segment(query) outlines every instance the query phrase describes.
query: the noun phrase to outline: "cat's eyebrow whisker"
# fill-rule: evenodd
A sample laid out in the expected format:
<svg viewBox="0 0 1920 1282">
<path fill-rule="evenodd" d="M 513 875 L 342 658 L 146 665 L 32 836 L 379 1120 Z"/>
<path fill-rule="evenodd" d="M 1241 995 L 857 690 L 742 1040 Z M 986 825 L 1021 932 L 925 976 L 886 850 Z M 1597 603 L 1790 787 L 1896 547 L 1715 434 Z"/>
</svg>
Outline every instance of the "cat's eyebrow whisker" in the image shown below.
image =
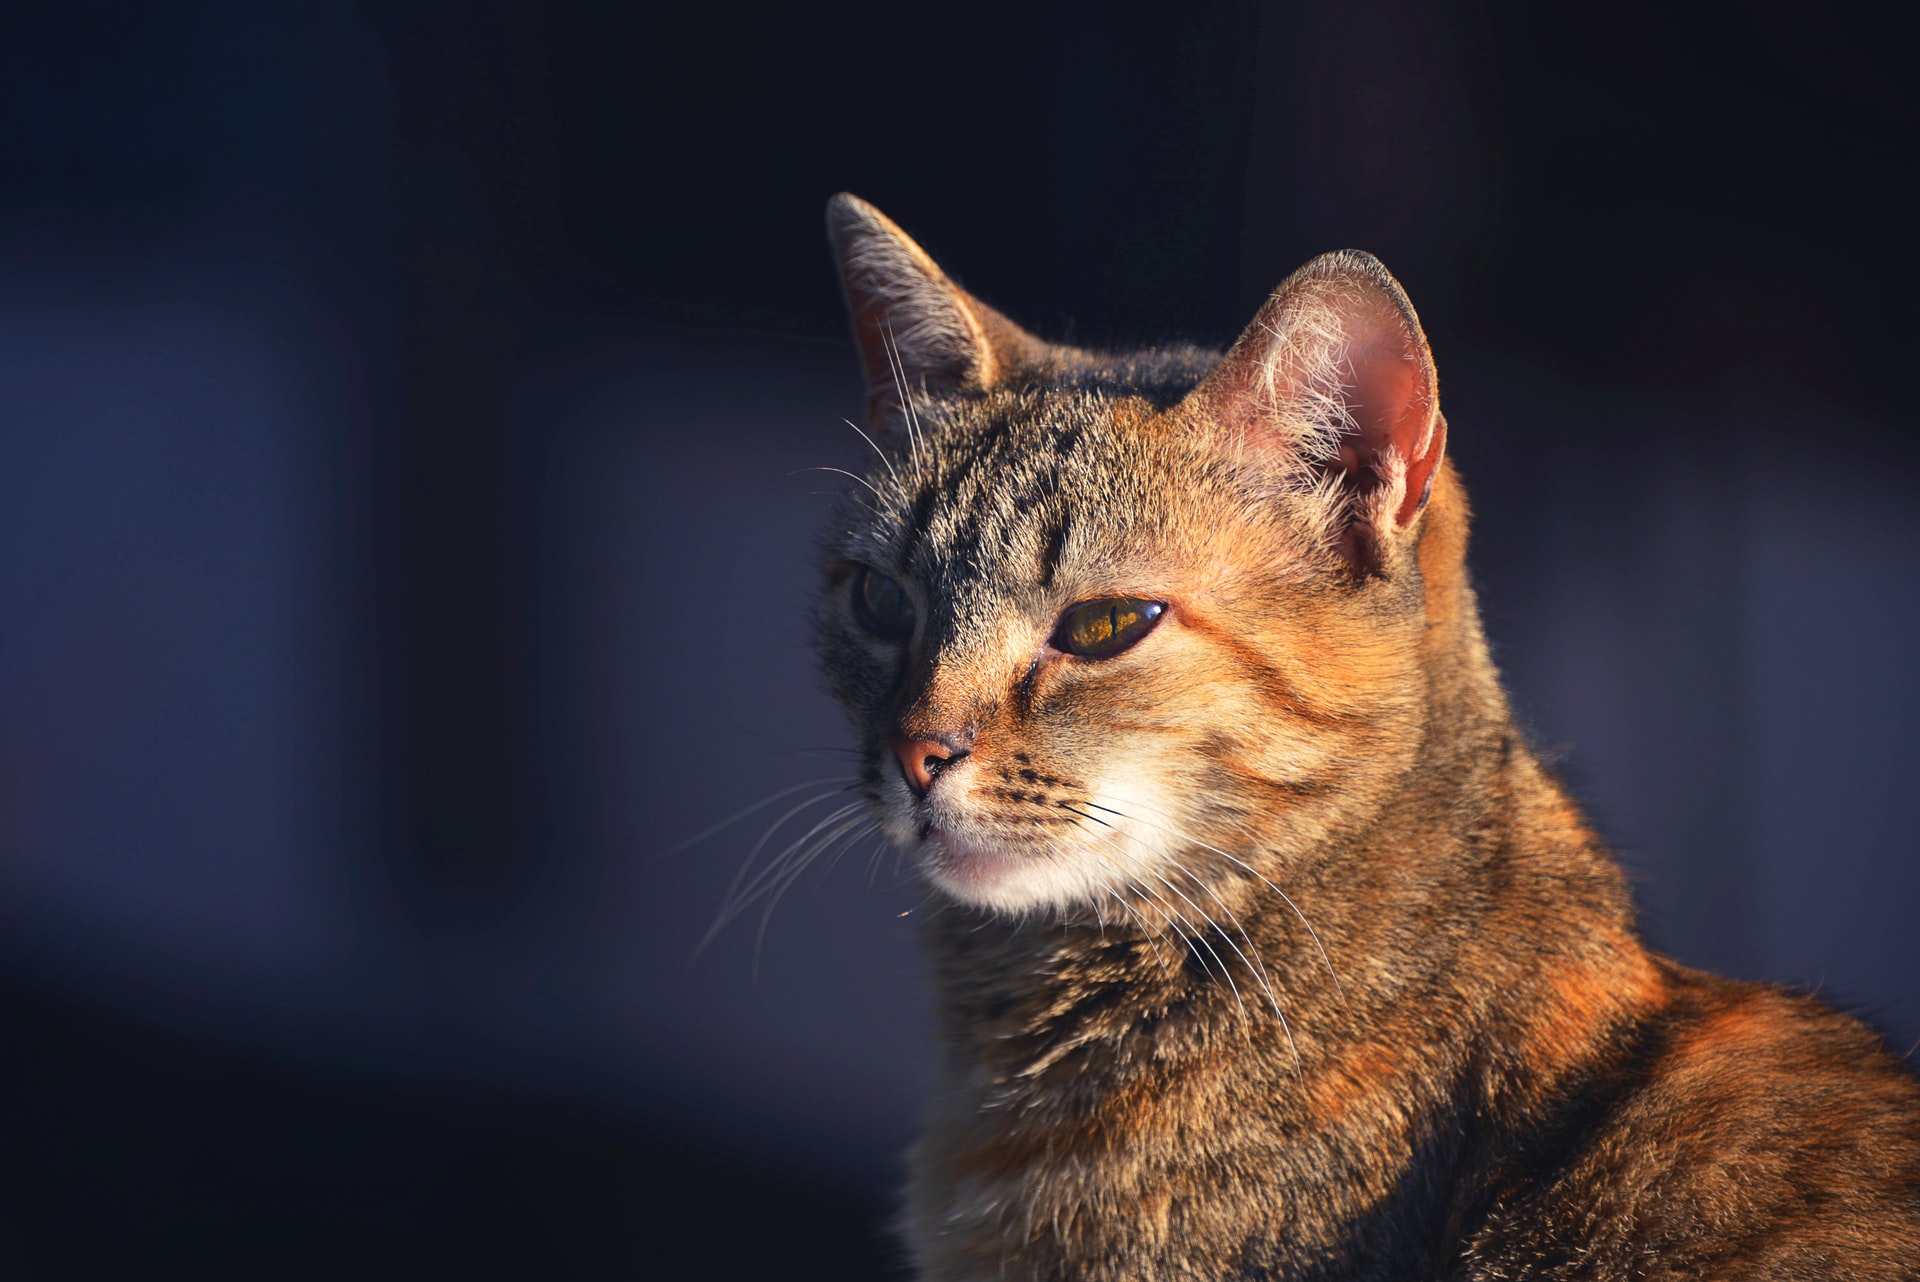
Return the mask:
<svg viewBox="0 0 1920 1282">
<path fill-rule="evenodd" d="M 881 462 L 887 464 L 887 476 L 891 476 L 896 487 L 900 487 L 900 472 L 893 465 L 893 457 L 879 446 L 879 441 L 869 436 L 865 428 L 850 418 L 841 418 L 841 421 L 858 433 L 861 439 L 873 447 Z M 881 503 L 885 503 L 885 497 L 881 497 Z"/>
<path fill-rule="evenodd" d="M 806 472 L 827 472 L 842 475 L 862 485 L 884 503 L 885 497 L 870 481 L 848 470 L 832 466 L 822 465 L 798 468 L 788 473 L 789 477 Z M 878 509 L 874 510 L 876 516 L 881 515 Z"/>
<path fill-rule="evenodd" d="M 1299 919 L 1306 930 L 1320 955 L 1343 1005 L 1347 1000 L 1327 950 L 1309 919 L 1288 894 L 1263 874 L 1242 859 L 1226 851 L 1202 841 L 1182 831 L 1155 823 L 1142 817 L 1126 815 L 1119 811 L 1087 801 L 1089 808 L 1103 810 L 1118 817 L 1145 824 L 1228 860 L 1259 880 L 1275 893 Z"/>
<path fill-rule="evenodd" d="M 864 511 L 877 520 L 885 520 L 889 515 L 859 494 L 843 491 L 809 491 L 808 495 L 813 496 L 849 500 L 855 503 Z M 839 470 L 837 469 L 807 469 L 803 468 L 796 471 L 817 470 Z"/>
<path fill-rule="evenodd" d="M 868 433 L 850 420 L 843 417 L 842 421 L 860 435 L 879 457 L 896 483 L 899 484 L 899 477 L 890 457 L 874 440 Z"/>
<path fill-rule="evenodd" d="M 917 484 L 923 481 L 920 462 L 920 444 L 917 417 L 914 412 L 906 379 L 904 365 L 893 330 L 890 317 L 882 321 L 883 344 L 896 392 L 902 407 Z"/>
<path fill-rule="evenodd" d="M 898 371 L 900 394 L 902 405 L 917 441 L 924 447 L 926 439 L 925 431 L 913 401 L 912 386 L 896 336 L 893 340 L 894 360 Z M 916 449 L 916 478 L 918 479 L 918 453 Z"/>
</svg>

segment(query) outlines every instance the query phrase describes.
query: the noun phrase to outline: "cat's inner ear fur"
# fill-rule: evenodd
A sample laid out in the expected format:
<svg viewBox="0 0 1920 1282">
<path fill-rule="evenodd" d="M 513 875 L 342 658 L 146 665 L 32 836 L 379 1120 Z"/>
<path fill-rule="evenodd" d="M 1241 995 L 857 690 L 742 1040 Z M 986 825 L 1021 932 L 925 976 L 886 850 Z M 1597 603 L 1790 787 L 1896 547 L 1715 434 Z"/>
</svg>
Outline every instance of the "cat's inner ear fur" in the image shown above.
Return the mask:
<svg viewBox="0 0 1920 1282">
<path fill-rule="evenodd" d="M 982 391 L 1000 384 L 1021 368 L 1039 364 L 1045 345 L 953 283 L 925 251 L 879 210 L 849 193 L 839 193 L 827 203 L 827 231 L 839 269 L 864 378 L 871 421 L 884 425 L 899 413 L 902 395 L 951 395 Z"/>
<path fill-rule="evenodd" d="M 1329 531 L 1346 559 L 1360 569 L 1372 568 L 1385 543 L 1411 528 L 1426 502 L 1445 447 L 1446 423 L 1439 410 L 1436 369 L 1419 319 L 1400 285 L 1374 256 L 1356 251 L 1342 251 L 1317 257 L 1282 283 L 1222 361 L 1186 399 L 1191 411 L 1238 452 L 1278 466 L 1324 492 L 1334 506 L 1327 514 Z"/>
</svg>

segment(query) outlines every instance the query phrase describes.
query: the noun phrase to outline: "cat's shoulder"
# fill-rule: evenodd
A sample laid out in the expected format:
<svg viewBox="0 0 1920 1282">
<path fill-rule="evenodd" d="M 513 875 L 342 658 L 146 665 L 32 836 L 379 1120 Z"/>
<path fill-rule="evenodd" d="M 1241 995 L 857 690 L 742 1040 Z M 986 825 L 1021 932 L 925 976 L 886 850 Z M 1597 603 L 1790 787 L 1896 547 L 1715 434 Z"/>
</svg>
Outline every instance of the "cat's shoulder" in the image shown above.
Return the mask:
<svg viewBox="0 0 1920 1282">
<path fill-rule="evenodd" d="M 1474 1246 L 1472 1279 L 1610 1276 L 1820 1278 L 1844 1275 L 1859 1278 L 1920 1278 L 1920 1081 L 1871 1028 L 1810 996 L 1771 986 L 1734 981 L 1667 964 L 1668 1004 L 1648 1024 L 1635 1070 L 1614 1083 L 1594 1122 L 1549 1177 L 1495 1215 Z"/>
<path fill-rule="evenodd" d="M 1884 1098 L 1900 1104 L 1904 1123 L 1920 1129 L 1910 1104 L 1920 1097 L 1920 1081 L 1904 1058 L 1896 1058 L 1876 1031 L 1814 996 L 1782 987 L 1725 978 L 1666 962 L 1664 966 L 1672 999 L 1662 1017 L 1662 1052 L 1654 1064 L 1656 1081 L 1665 1081 L 1675 1093 L 1744 1098 L 1753 1093 L 1761 1078 L 1779 1084 L 1824 1082 L 1830 1090 L 1858 1089 L 1864 1101 Z"/>
</svg>

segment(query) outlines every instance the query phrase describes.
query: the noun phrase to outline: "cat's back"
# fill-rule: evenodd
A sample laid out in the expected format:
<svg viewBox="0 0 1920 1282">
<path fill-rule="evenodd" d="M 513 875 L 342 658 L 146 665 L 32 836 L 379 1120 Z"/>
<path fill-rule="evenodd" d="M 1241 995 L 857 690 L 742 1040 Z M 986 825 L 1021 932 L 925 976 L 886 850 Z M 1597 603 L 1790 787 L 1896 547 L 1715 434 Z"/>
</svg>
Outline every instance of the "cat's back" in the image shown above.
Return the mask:
<svg viewBox="0 0 1920 1282">
<path fill-rule="evenodd" d="M 1670 999 L 1612 1070 L 1574 1088 L 1509 1174 L 1508 1197 L 1472 1241 L 1462 1277 L 1478 1280 L 1620 1278 L 1920 1278 L 1920 1082 L 1864 1024 L 1809 997 L 1668 965 L 1663 965 Z"/>
</svg>

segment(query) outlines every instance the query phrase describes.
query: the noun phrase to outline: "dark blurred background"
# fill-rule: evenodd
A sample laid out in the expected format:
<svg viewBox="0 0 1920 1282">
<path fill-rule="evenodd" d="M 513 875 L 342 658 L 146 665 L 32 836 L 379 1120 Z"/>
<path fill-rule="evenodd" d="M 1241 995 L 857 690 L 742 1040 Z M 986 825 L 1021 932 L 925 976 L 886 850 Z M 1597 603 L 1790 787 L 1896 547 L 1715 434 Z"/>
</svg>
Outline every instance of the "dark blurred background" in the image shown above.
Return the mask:
<svg viewBox="0 0 1920 1282">
<path fill-rule="evenodd" d="M 910 917 L 917 893 L 865 847 L 793 886 L 764 930 L 752 912 L 694 957 L 737 866 L 785 801 L 680 852 L 675 843 L 777 790 L 846 775 L 845 735 L 806 654 L 811 545 L 835 478 L 801 468 L 858 465 L 858 391 L 820 221 L 824 198 L 847 187 L 887 209 L 974 291 L 1044 334 L 1090 343 L 1232 338 L 1273 284 L 1312 253 L 1349 244 L 1382 254 L 1423 310 L 1478 519 L 1474 555 L 1490 629 L 1522 711 L 1634 871 L 1652 938 L 1690 963 L 1808 986 L 1876 1022 L 1904 1052 L 1920 1037 L 1916 455 L 1913 377 L 1920 256 L 1915 87 L 1904 41 L 1832 6 L 1320 3 L 1103 7 L 548 3 L 266 5 L 8 5 L 0 35 L 0 1277 L 882 1278 L 895 1258 L 880 1231 L 923 1087 L 927 1027 Z"/>
</svg>

